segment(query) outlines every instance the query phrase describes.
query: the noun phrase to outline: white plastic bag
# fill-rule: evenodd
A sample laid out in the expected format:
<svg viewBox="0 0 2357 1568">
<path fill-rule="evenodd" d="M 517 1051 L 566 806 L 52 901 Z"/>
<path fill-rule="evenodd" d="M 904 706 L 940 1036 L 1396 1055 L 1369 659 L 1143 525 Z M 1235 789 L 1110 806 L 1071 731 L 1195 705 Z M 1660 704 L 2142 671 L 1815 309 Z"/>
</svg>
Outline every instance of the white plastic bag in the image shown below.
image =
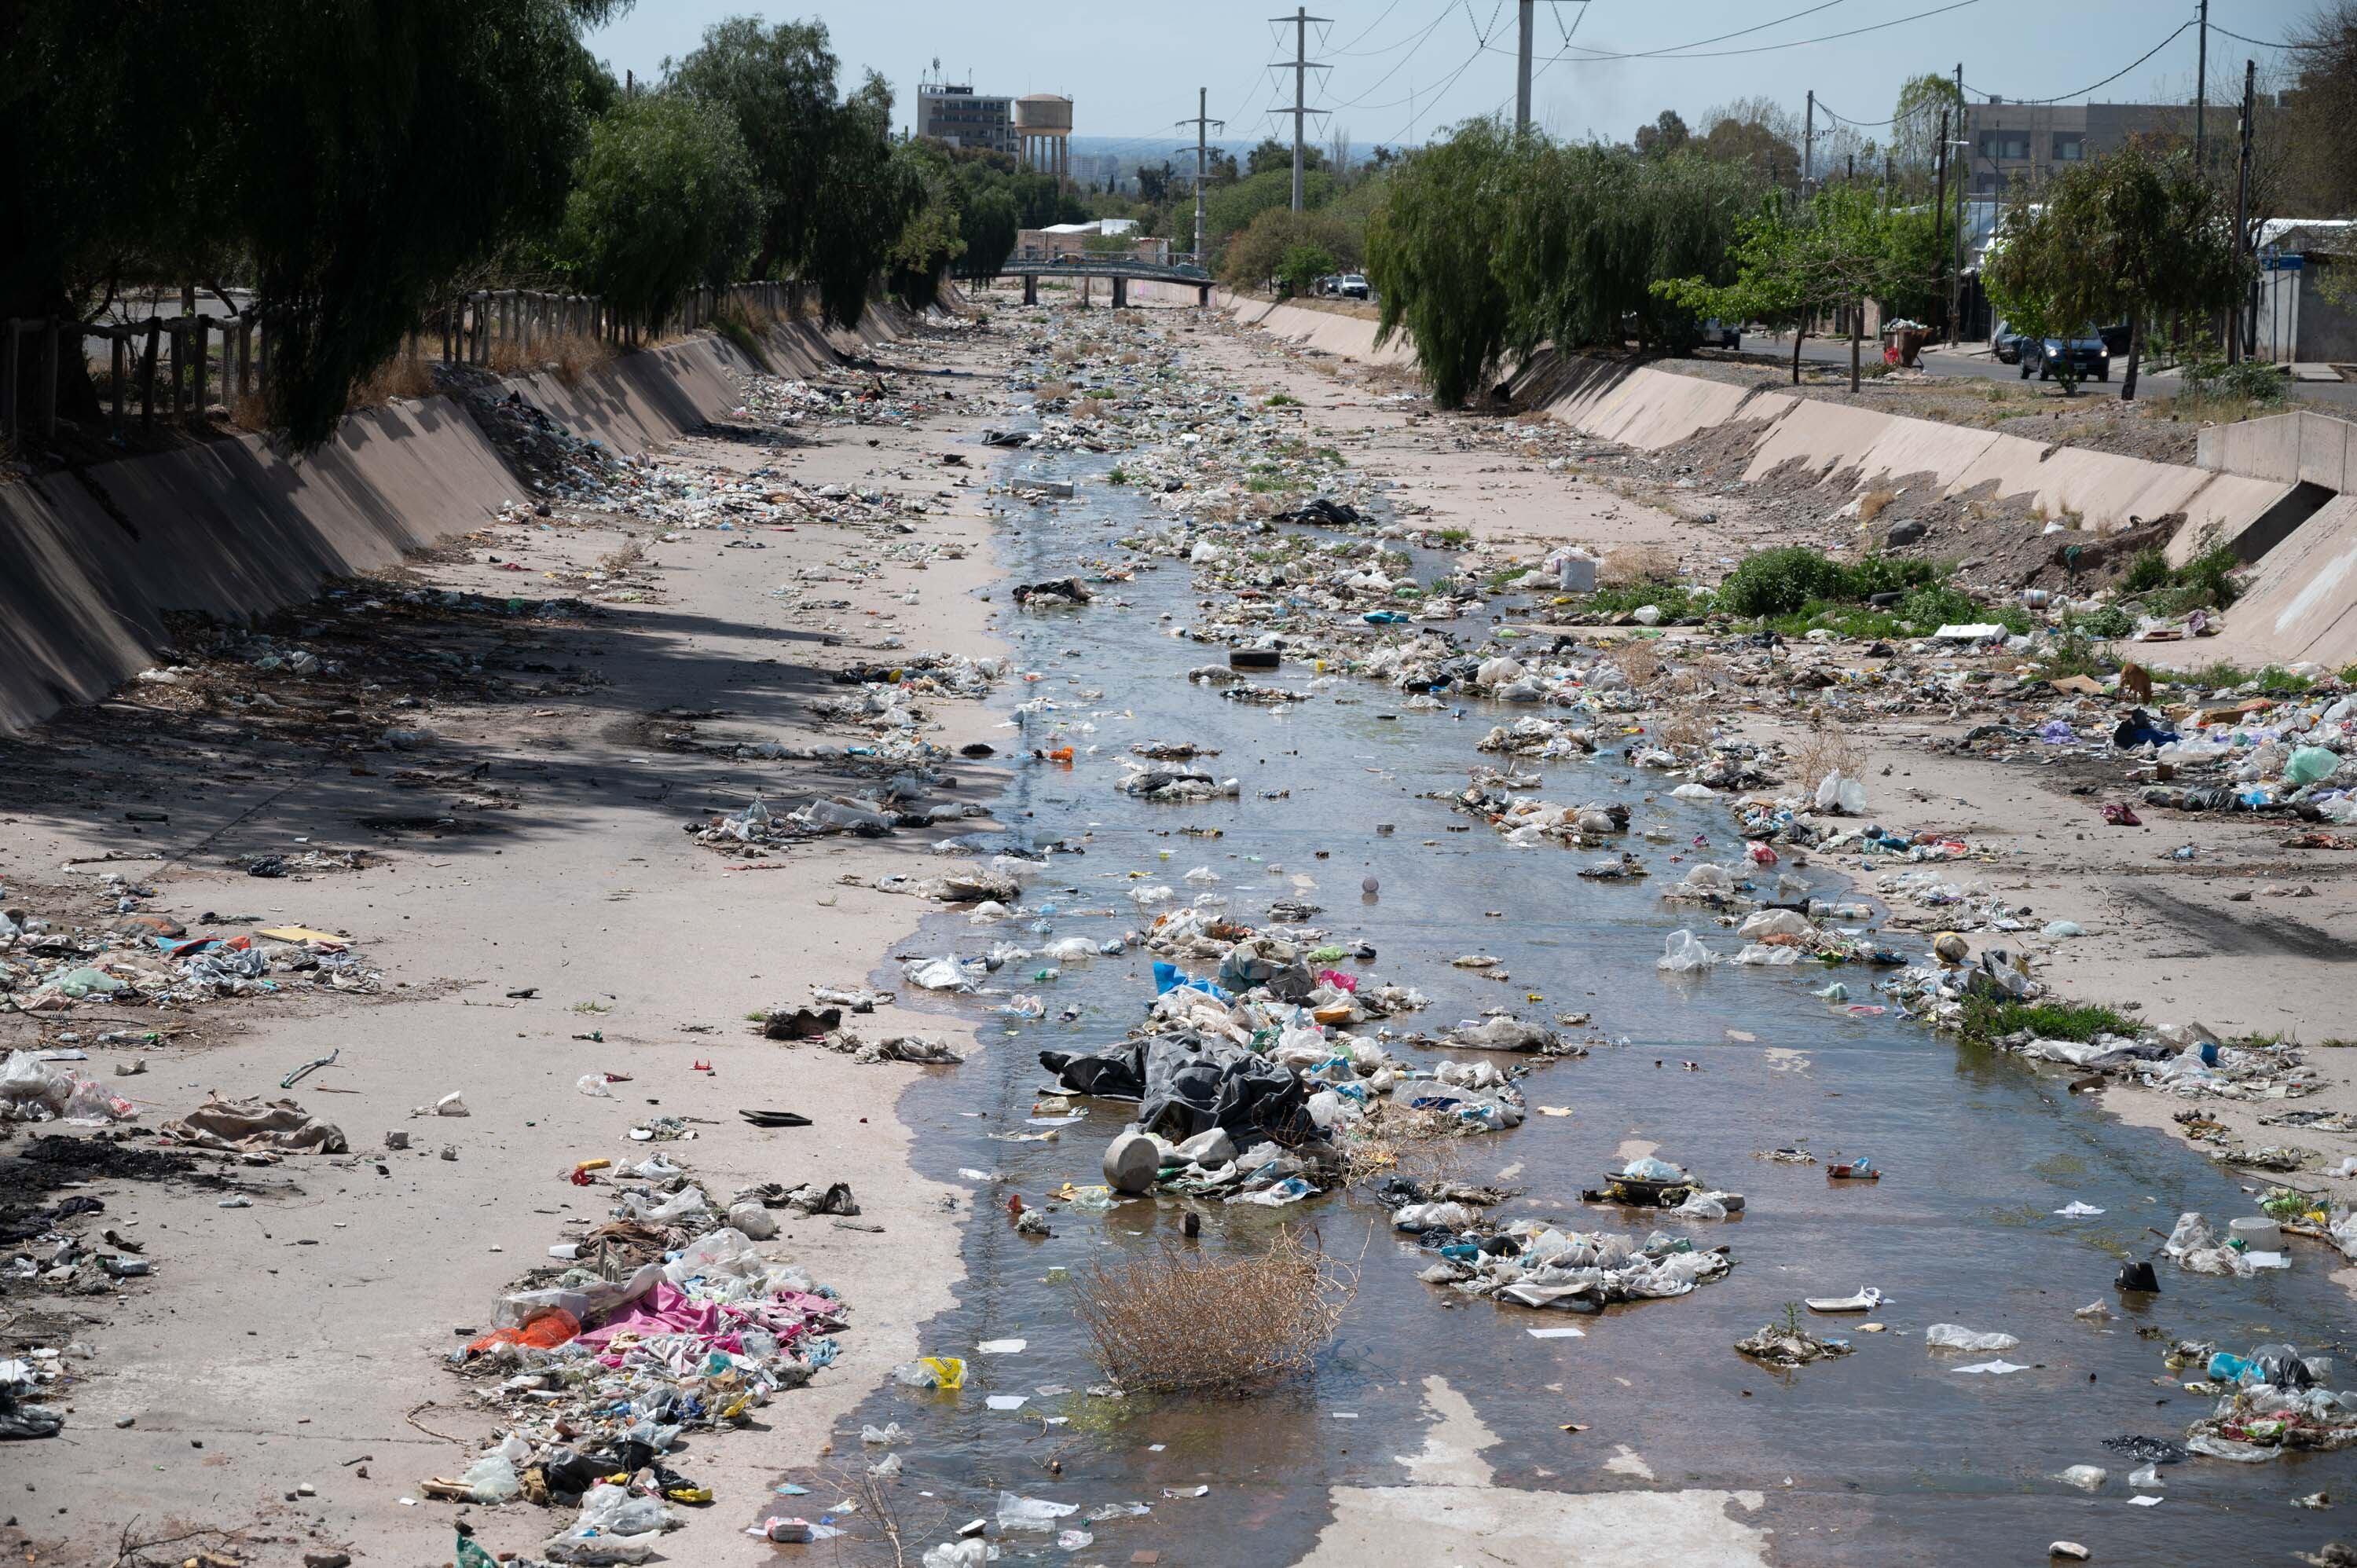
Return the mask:
<svg viewBox="0 0 2357 1568">
<path fill-rule="evenodd" d="M 1046 1531 L 1055 1528 L 1053 1521 L 1077 1511 L 1078 1505 L 1040 1498 L 1028 1498 L 1002 1490 L 998 1500 L 996 1521 L 1001 1530 L 1026 1530 Z"/>
<path fill-rule="evenodd" d="M 1691 932 L 1681 929 L 1670 933 L 1665 940 L 1663 954 L 1657 961 L 1657 968 L 1663 971 L 1681 973 L 1701 971 L 1717 961 L 1717 957 Z"/>
<path fill-rule="evenodd" d="M 2018 1337 L 1999 1332 L 1975 1332 L 1954 1324 L 1934 1324 L 1924 1330 L 1927 1348 L 1987 1352 L 2010 1348 L 2019 1344 Z"/>
</svg>

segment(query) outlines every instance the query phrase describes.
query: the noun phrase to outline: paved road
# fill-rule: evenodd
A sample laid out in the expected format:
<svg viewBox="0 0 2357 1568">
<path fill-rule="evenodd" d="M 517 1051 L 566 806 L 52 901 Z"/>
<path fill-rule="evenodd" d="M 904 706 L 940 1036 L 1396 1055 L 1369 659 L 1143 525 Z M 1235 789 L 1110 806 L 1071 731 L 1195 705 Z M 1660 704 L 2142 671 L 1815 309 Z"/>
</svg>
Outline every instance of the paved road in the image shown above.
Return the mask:
<svg viewBox="0 0 2357 1568">
<path fill-rule="evenodd" d="M 1932 347 L 1921 355 L 1924 368 L 1934 374 L 1969 376 L 1986 380 L 2018 381 L 2019 367 L 2000 362 L 1986 351 L 1969 353 Z M 2357 411 L 2357 382 L 2292 382 L 2290 392 L 2296 400 Z M 1808 338 L 1802 343 L 1802 358 L 1807 361 L 1847 365 L 1849 353 L 1847 338 Z M 1788 363 L 1792 350 L 1790 337 L 1747 333 L 1742 342 L 1745 354 L 1779 355 Z M 2178 377 L 2172 372 L 2144 372 L 2138 376 L 2139 394 L 2171 395 L 2178 390 Z M 2090 393 L 2116 395 L 2120 383 L 2116 379 L 2109 383 L 2086 383 Z M 1879 344 L 1870 339 L 1861 345 L 1862 358 L 1879 355 Z"/>
</svg>

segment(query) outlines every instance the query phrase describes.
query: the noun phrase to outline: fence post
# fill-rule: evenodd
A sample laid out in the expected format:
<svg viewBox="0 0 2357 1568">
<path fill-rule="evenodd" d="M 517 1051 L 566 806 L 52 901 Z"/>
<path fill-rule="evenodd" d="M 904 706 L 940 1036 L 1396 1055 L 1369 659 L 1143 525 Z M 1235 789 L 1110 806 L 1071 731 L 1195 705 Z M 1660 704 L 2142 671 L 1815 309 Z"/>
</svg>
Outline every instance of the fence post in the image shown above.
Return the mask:
<svg viewBox="0 0 2357 1568">
<path fill-rule="evenodd" d="M 192 420 L 200 426 L 205 424 L 208 400 L 208 376 L 211 332 L 208 318 L 199 315 L 191 321 L 196 337 L 196 349 L 193 366 Z"/>
<path fill-rule="evenodd" d="M 253 321 L 251 315 L 242 313 L 240 317 L 235 379 L 237 398 L 242 399 L 252 392 L 252 355 Z"/>
<path fill-rule="evenodd" d="M 124 362 L 128 327 L 117 327 L 109 332 L 111 369 L 111 429 L 113 437 L 119 443 L 124 435 L 124 424 L 125 371 Z"/>
<path fill-rule="evenodd" d="M 57 317 L 47 317 L 44 332 L 41 377 L 43 385 L 42 406 L 44 436 L 53 436 L 55 433 L 58 399 L 57 384 L 59 364 L 59 344 L 60 326 Z"/>
<path fill-rule="evenodd" d="M 158 318 L 152 315 L 147 319 L 145 349 L 142 360 L 141 371 L 142 421 L 143 430 L 152 430 L 155 413 L 156 365 L 160 351 L 160 328 Z"/>
<path fill-rule="evenodd" d="M 5 373 L 5 383 L 0 383 L 0 437 L 15 436 L 20 430 L 19 389 L 21 367 L 19 318 L 7 318 L 5 353 L 0 353 L 0 373 Z"/>
</svg>

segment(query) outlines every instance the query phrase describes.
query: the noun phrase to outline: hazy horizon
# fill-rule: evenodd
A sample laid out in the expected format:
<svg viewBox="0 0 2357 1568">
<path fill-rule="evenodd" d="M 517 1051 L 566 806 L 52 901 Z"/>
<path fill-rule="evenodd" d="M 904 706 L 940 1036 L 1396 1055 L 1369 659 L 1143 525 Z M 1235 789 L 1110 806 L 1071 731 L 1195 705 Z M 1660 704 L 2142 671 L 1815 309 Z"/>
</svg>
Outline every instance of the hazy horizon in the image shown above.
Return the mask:
<svg viewBox="0 0 2357 1568">
<path fill-rule="evenodd" d="M 1621 141 L 1668 108 L 1699 131 L 1709 109 L 1738 98 L 1769 95 L 1798 115 L 1809 88 L 1820 93 L 1820 126 L 1846 118 L 1876 137 L 1907 77 L 1962 67 L 1972 97 L 2083 99 L 2087 87 L 2126 68 L 2195 15 L 2192 0 L 2080 0 L 2069 6 L 2010 0 L 1698 0 L 1673 9 L 1614 0 L 1542 0 L 1535 23 L 1534 113 L 1555 135 Z M 1290 134 L 1289 118 L 1268 112 L 1291 99 L 1291 74 L 1266 64 L 1292 53 L 1294 27 L 1272 25 L 1269 1 L 1207 0 L 1184 7 L 1142 7 L 1114 18 L 1094 6 L 1034 5 L 1010 27 L 1006 13 L 921 0 L 884 6 L 763 6 L 709 0 L 640 5 L 588 40 L 617 72 L 658 77 L 664 59 L 689 53 L 709 24 L 737 14 L 825 21 L 848 85 L 872 67 L 893 85 L 898 126 L 909 129 L 915 86 L 939 63 L 942 77 L 993 93 L 1060 92 L 1074 99 L 1074 135 L 1125 144 L 1094 150 L 1154 161 L 1192 137 L 1174 123 L 1195 113 L 1200 84 L 1229 145 Z M 1516 24 L 1515 0 L 1329 0 L 1311 12 L 1332 20 L 1308 27 L 1309 57 L 1333 68 L 1310 73 L 1308 102 L 1333 111 L 1310 122 L 1314 141 L 1341 126 L 1358 150 L 1418 143 L 1468 117 L 1512 108 Z M 2310 0 L 2212 0 L 2209 95 L 2213 103 L 2238 97 L 2244 58 L 2257 59 L 2263 76 L 2291 56 L 2226 38 L 2221 28 L 2271 41 L 2285 39 L 2316 10 Z M 2193 96 L 2197 42 L 2190 27 L 2090 96 L 2098 102 L 2187 102 Z M 1684 46 L 1683 58 L 1609 59 L 1578 51 L 1635 55 Z"/>
</svg>

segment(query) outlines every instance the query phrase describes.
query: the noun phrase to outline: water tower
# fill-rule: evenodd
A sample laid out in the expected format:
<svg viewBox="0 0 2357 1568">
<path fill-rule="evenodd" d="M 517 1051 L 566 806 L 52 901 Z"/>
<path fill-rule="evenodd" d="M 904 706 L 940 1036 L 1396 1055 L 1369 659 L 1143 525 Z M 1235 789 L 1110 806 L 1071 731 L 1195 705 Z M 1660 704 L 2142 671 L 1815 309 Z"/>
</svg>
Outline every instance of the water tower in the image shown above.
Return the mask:
<svg viewBox="0 0 2357 1568">
<path fill-rule="evenodd" d="M 1038 93 L 1017 98 L 1014 107 L 1014 125 L 1024 166 L 1055 175 L 1060 188 L 1070 178 L 1069 141 L 1072 126 L 1073 100 L 1058 94 Z"/>
</svg>

